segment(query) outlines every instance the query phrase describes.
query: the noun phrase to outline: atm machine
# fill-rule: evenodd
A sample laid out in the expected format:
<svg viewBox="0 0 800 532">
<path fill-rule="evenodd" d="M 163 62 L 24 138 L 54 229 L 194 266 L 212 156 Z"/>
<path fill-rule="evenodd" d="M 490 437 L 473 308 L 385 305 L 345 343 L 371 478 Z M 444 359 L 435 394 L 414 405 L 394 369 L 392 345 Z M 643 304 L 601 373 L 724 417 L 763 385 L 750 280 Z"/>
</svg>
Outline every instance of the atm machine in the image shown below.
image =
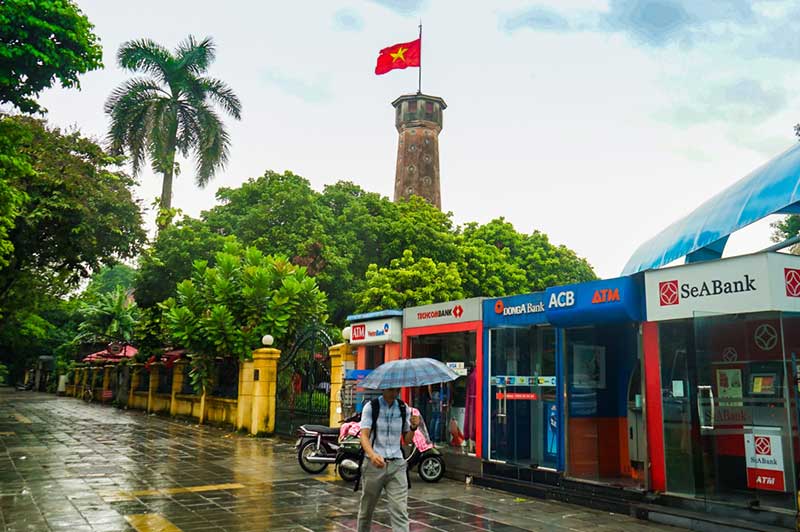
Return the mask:
<svg viewBox="0 0 800 532">
<path fill-rule="evenodd" d="M 627 397 L 628 450 L 631 468 L 639 472 L 643 471 L 646 458 L 646 438 L 644 416 L 643 416 L 642 393 L 641 364 L 637 363 L 631 373 L 628 384 Z"/>
</svg>

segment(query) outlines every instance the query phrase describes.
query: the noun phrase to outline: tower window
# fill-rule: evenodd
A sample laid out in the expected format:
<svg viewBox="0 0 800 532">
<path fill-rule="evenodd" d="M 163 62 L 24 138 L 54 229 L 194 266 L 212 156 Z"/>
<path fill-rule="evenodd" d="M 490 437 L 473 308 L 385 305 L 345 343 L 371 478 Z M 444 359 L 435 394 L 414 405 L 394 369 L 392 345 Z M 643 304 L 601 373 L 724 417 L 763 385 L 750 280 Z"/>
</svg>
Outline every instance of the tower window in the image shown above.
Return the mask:
<svg viewBox="0 0 800 532">
<path fill-rule="evenodd" d="M 411 101 L 409 102 L 408 103 L 408 111 L 411 113 L 416 113 L 417 111 L 417 101 Z"/>
<path fill-rule="evenodd" d="M 431 114 L 433 113 L 433 103 L 431 102 L 426 102 L 426 106 L 425 109 L 426 113 Z"/>
</svg>

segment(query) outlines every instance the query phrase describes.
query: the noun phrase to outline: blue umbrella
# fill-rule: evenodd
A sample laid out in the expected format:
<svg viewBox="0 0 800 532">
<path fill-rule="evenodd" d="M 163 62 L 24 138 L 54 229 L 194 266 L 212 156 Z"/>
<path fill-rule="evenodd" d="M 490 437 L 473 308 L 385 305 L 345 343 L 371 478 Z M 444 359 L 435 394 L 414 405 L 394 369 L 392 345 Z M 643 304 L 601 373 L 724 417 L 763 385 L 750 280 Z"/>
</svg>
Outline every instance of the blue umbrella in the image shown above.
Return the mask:
<svg viewBox="0 0 800 532">
<path fill-rule="evenodd" d="M 460 376 L 440 361 L 429 358 L 420 358 L 418 359 L 407 359 L 392 361 L 381 365 L 364 378 L 359 386 L 370 389 L 380 389 L 410 387 L 414 387 L 456 380 Z"/>
</svg>

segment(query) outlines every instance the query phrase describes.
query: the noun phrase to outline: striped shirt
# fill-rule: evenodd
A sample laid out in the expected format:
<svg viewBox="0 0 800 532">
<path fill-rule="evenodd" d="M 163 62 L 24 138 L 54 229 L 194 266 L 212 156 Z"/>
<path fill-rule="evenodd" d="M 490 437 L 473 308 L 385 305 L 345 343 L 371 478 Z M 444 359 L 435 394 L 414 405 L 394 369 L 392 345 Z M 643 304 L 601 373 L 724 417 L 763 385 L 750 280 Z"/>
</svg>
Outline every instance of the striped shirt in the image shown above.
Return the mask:
<svg viewBox="0 0 800 532">
<path fill-rule="evenodd" d="M 397 399 L 390 407 L 381 395 L 379 399 L 380 407 L 377 423 L 377 428 L 374 432 L 373 450 L 379 455 L 385 458 L 396 458 L 403 459 L 401 447 L 401 440 L 403 433 L 410 431 L 409 419 L 410 415 L 409 408 L 406 406 L 406 422 L 404 427 L 402 421 L 402 416 Z M 370 439 L 372 439 L 373 428 L 372 423 L 372 405 L 370 400 L 363 408 L 361 418 L 361 428 L 371 429 Z"/>
</svg>

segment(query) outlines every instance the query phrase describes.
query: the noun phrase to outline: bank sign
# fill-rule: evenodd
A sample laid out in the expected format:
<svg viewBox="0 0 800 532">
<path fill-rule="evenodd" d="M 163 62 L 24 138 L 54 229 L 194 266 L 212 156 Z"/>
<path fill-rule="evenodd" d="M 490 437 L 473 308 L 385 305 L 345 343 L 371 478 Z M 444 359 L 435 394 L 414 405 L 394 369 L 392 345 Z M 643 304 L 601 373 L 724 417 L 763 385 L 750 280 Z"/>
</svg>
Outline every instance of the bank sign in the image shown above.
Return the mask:
<svg viewBox="0 0 800 532">
<path fill-rule="evenodd" d="M 390 342 L 395 342 L 399 343 L 402 339 L 402 323 L 400 317 L 389 317 L 387 318 L 351 323 L 351 334 L 350 343 L 355 345 L 364 344 L 382 344 Z"/>
<path fill-rule="evenodd" d="M 800 309 L 800 258 L 777 253 L 764 253 L 755 255 L 692 264 L 647 272 L 645 276 L 647 319 L 653 321 L 695 317 L 703 313 L 728 314 L 777 310 L 790 311 Z"/>
<path fill-rule="evenodd" d="M 787 491 L 781 436 L 781 429 L 776 427 L 743 426 L 744 430 L 747 476 L 747 488 L 782 492 Z"/>
<path fill-rule="evenodd" d="M 558 287 L 548 288 L 545 294 L 545 314 L 548 321 L 556 326 L 563 327 L 642 320 L 644 316 L 641 278 L 623 277 Z"/>
<path fill-rule="evenodd" d="M 463 300 L 406 308 L 403 312 L 403 319 L 404 327 L 409 328 L 477 321 L 482 320 L 482 302 L 485 298 L 473 298 Z"/>
<path fill-rule="evenodd" d="M 489 327 L 526 325 L 546 323 L 545 311 L 546 305 L 544 292 L 540 292 L 500 298 L 487 299 L 483 301 L 483 316 L 484 324 Z"/>
</svg>

